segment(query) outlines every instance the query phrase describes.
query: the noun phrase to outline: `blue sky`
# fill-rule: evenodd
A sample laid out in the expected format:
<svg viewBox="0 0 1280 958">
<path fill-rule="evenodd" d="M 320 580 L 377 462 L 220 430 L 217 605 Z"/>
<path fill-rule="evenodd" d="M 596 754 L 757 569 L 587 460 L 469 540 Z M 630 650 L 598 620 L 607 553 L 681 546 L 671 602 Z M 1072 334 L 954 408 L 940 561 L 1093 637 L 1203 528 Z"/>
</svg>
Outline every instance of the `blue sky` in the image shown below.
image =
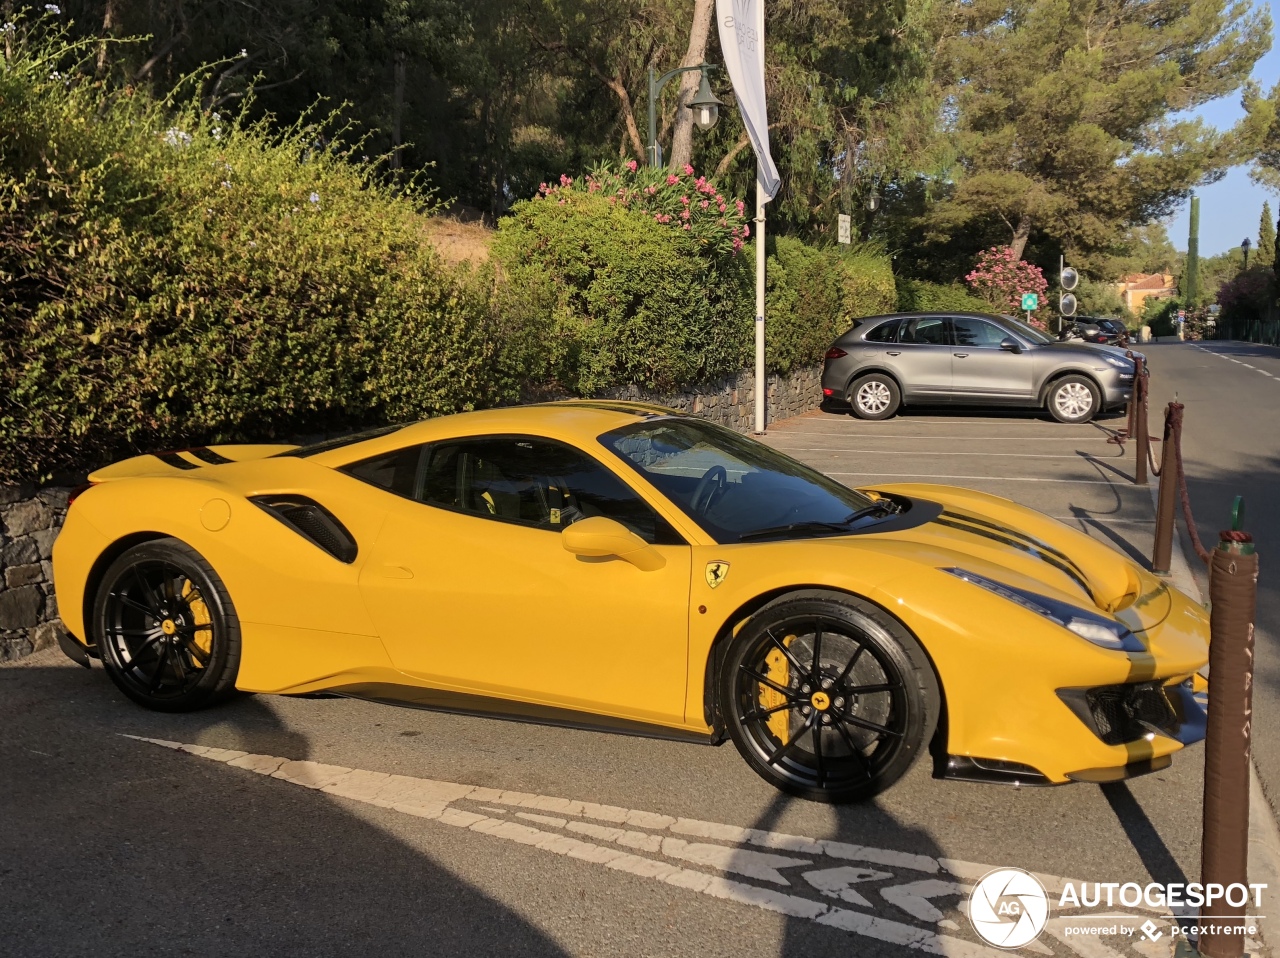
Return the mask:
<svg viewBox="0 0 1280 958">
<path fill-rule="evenodd" d="M 1269 200 L 1274 214 L 1280 211 L 1277 207 L 1280 198 L 1250 182 L 1247 167 L 1234 168 L 1218 183 L 1196 190 L 1200 198 L 1200 250 L 1202 255 L 1215 255 L 1238 245 L 1246 235 L 1256 244 L 1259 221 L 1263 203 Z M 1244 115 L 1237 94 L 1205 105 L 1193 113 L 1219 129 L 1227 129 Z M 1268 93 L 1280 78 L 1280 43 L 1273 37 L 1273 49 L 1254 67 L 1253 78 Z M 1189 219 L 1188 204 L 1184 204 L 1168 225 L 1170 239 L 1178 250 L 1185 250 L 1187 246 Z"/>
</svg>

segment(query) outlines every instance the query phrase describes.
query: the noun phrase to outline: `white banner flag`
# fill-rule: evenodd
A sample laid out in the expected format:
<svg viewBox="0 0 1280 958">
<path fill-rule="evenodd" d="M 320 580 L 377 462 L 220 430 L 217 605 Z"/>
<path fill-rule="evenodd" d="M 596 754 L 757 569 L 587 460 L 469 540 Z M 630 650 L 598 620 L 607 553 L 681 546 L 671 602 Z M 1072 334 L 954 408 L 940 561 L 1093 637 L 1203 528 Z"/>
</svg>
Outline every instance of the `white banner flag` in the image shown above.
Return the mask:
<svg viewBox="0 0 1280 958">
<path fill-rule="evenodd" d="M 742 118 L 758 160 L 760 182 L 769 199 L 775 195 L 780 185 L 778 172 L 770 154 L 765 89 L 764 54 L 764 0 L 717 0 L 717 14 L 720 41 L 726 67 L 732 83 Z"/>
</svg>

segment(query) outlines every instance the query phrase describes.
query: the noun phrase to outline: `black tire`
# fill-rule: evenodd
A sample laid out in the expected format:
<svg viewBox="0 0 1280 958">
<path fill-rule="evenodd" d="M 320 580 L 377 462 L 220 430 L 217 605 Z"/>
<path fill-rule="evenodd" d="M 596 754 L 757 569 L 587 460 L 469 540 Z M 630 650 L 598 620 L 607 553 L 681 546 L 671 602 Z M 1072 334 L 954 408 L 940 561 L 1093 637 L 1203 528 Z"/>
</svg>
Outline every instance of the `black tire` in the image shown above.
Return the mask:
<svg viewBox="0 0 1280 958">
<path fill-rule="evenodd" d="M 1097 386 L 1087 376 L 1072 374 L 1057 380 L 1050 387 L 1047 398 L 1047 408 L 1051 415 L 1060 422 L 1071 424 L 1088 423 L 1100 411 L 1102 402 Z"/>
<path fill-rule="evenodd" d="M 898 386 L 892 377 L 882 373 L 871 373 L 858 378 L 850 387 L 846 397 L 855 417 L 866 420 L 885 420 L 895 415 L 901 404 L 901 394 Z"/>
<path fill-rule="evenodd" d="M 233 695 L 241 651 L 240 627 L 230 596 L 218 575 L 201 555 L 180 540 L 169 538 L 144 542 L 127 550 L 108 567 L 93 599 L 90 628 L 108 675 L 126 696 L 144 707 L 163 712 L 186 712 L 210 706 Z"/>
<path fill-rule="evenodd" d="M 784 595 L 765 606 L 747 622 L 728 648 L 720 678 L 720 703 L 726 726 L 739 752 L 761 777 L 784 792 L 824 803 L 839 804 L 864 800 L 888 788 L 907 771 L 932 738 L 939 719 L 941 696 L 933 666 L 917 641 L 903 625 L 875 605 L 847 594 L 809 590 Z"/>
</svg>

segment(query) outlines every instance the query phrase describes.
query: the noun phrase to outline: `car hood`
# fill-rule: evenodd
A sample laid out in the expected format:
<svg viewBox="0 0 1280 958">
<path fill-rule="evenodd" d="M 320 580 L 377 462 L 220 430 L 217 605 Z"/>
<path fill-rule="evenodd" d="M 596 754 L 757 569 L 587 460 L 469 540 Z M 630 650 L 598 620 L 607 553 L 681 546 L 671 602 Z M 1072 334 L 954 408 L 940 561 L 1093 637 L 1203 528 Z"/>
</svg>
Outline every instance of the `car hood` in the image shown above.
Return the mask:
<svg viewBox="0 0 1280 958">
<path fill-rule="evenodd" d="M 1071 342 L 1067 341 L 1040 345 L 1036 349 L 1049 351 L 1053 354 L 1072 354 L 1096 360 L 1099 353 L 1128 359 L 1127 349 L 1111 345 L 1082 342 Z"/>
<path fill-rule="evenodd" d="M 1121 553 L 1056 520 L 1011 501 L 969 489 L 929 484 L 903 484 L 864 490 L 868 492 L 938 503 L 943 511 L 926 523 L 871 536 L 911 544 L 917 559 L 942 568 L 960 567 L 1015 587 L 1028 589 L 1083 607 L 1093 607 L 1118 619 L 1134 632 L 1145 631 L 1166 619 L 1172 604 L 1167 585 Z"/>
</svg>

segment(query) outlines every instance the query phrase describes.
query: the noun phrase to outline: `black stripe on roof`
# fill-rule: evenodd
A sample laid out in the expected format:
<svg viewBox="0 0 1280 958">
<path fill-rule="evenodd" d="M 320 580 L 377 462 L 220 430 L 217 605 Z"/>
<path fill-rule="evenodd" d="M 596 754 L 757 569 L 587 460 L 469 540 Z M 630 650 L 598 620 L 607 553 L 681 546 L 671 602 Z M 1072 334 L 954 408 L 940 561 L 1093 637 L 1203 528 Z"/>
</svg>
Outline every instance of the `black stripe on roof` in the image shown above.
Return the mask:
<svg viewBox="0 0 1280 958">
<path fill-rule="evenodd" d="M 200 468 L 197 464 L 191 462 L 181 457 L 175 452 L 162 453 L 154 454 L 156 458 L 168 465 L 185 470 L 190 470 Z"/>
<path fill-rule="evenodd" d="M 217 465 L 233 462 L 234 461 L 206 447 L 197 447 L 185 451 L 191 455 L 207 463 Z"/>
</svg>

